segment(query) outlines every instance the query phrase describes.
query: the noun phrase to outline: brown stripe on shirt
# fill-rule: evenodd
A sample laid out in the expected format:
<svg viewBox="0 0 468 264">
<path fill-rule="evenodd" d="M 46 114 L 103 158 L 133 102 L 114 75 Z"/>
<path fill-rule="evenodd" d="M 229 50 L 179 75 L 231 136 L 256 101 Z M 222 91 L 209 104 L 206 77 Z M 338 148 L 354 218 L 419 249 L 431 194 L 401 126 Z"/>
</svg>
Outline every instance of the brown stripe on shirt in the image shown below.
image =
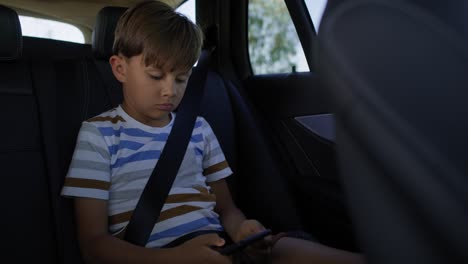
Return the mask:
<svg viewBox="0 0 468 264">
<path fill-rule="evenodd" d="M 183 215 L 197 210 L 204 209 L 201 207 L 189 205 L 182 205 L 164 211 L 161 213 L 157 221 L 157 222 L 161 222 L 168 219 L 178 216 Z"/>
<path fill-rule="evenodd" d="M 92 189 L 109 190 L 110 186 L 110 182 L 101 181 L 92 179 L 87 179 L 77 178 L 68 177 L 64 179 L 66 180 L 65 181 L 64 185 L 68 187 L 88 188 Z"/>
<path fill-rule="evenodd" d="M 109 225 L 113 225 L 118 224 L 129 221 L 133 213 L 133 209 L 132 211 L 129 211 L 125 212 L 110 216 L 108 218 Z"/>
<path fill-rule="evenodd" d="M 190 194 L 177 194 L 169 195 L 166 201 L 166 203 L 173 203 L 192 202 L 215 202 L 217 197 L 213 194 L 205 193 L 192 193 Z"/>
<path fill-rule="evenodd" d="M 229 166 L 226 160 L 222 162 L 218 163 L 211 166 L 205 169 L 204 168 L 203 175 L 209 175 L 215 173 L 224 169 L 228 167 Z"/>
<path fill-rule="evenodd" d="M 210 193 L 208 189 L 200 186 L 195 186 L 197 187 L 192 187 L 202 193 L 207 194 L 209 194 Z"/>
<path fill-rule="evenodd" d="M 118 115 L 114 117 L 106 116 L 102 117 L 100 116 L 92 118 L 87 120 L 87 122 L 96 122 L 109 121 L 114 124 L 120 121 L 123 122 L 127 122 L 120 116 Z"/>
</svg>

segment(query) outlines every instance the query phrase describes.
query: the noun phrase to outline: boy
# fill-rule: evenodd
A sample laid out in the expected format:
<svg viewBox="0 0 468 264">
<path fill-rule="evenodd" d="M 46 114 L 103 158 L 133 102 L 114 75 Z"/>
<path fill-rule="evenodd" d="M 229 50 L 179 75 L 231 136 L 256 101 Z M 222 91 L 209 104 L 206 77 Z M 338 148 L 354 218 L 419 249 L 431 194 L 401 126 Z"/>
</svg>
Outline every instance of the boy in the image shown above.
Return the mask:
<svg viewBox="0 0 468 264">
<path fill-rule="evenodd" d="M 209 247 L 222 246 L 225 242 L 217 234 L 201 235 L 177 247 L 165 249 L 159 248 L 182 236 L 198 230 L 226 231 L 235 241 L 264 229 L 257 221 L 246 219 L 233 203 L 224 178 L 232 174 L 215 136 L 207 122 L 201 116 L 197 119 L 190 143 L 178 174 L 156 225 L 145 248 L 135 246 L 120 239 L 125 231 L 125 227 L 163 148 L 176 116 L 173 112 L 182 99 L 193 65 L 199 57 L 203 38 L 201 30 L 186 18 L 162 2 L 148 1 L 137 4 L 128 10 L 119 21 L 115 34 L 114 53 L 110 60 L 114 75 L 123 85 L 124 101 L 120 106 L 84 122 L 80 130 L 74 155 L 62 191 L 63 195 L 75 197 L 78 237 L 84 258 L 87 262 L 140 263 L 229 263 L 229 259 Z"/>
<path fill-rule="evenodd" d="M 170 7 L 158 1 L 148 1 L 137 4 L 128 10 L 120 19 L 115 32 L 114 53 L 110 60 L 114 75 L 123 85 L 124 102 L 116 108 L 83 122 L 62 194 L 74 197 L 79 240 L 83 257 L 87 263 L 231 263 L 230 259 L 213 250 L 212 246 L 223 246 L 225 241 L 215 233 L 198 236 L 180 245 L 168 248 L 164 247 L 185 235 L 199 230 L 224 231 L 235 241 L 263 230 L 263 226 L 257 221 L 247 219 L 233 203 L 225 178 L 232 174 L 217 140 L 208 123 L 202 117 L 198 118 L 182 164 L 157 222 L 145 247 L 136 246 L 121 239 L 136 204 L 165 144 L 176 115 L 173 111 L 179 104 L 183 96 L 192 67 L 200 53 L 203 38 L 200 29 L 185 17 L 177 13 Z M 293 260 L 283 249 L 292 252 L 288 247 L 295 239 L 283 238 L 277 244 L 275 255 L 281 261 Z"/>
</svg>

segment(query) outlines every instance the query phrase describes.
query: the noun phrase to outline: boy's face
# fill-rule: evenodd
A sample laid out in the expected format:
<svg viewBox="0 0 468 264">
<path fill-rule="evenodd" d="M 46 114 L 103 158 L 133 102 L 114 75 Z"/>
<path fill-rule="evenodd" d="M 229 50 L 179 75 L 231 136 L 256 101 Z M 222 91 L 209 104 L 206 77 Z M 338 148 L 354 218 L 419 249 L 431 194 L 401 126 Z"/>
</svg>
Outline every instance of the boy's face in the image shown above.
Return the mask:
<svg viewBox="0 0 468 264">
<path fill-rule="evenodd" d="M 184 94 L 191 70 L 187 71 L 154 68 L 153 66 L 145 66 L 142 55 L 134 56 L 130 58 L 113 55 L 110 60 L 114 74 L 119 81 L 123 83 L 123 90 L 124 98 L 123 107 L 128 114 L 140 122 L 153 127 L 160 127 L 166 125 L 170 122 L 170 114 L 179 104 Z"/>
</svg>

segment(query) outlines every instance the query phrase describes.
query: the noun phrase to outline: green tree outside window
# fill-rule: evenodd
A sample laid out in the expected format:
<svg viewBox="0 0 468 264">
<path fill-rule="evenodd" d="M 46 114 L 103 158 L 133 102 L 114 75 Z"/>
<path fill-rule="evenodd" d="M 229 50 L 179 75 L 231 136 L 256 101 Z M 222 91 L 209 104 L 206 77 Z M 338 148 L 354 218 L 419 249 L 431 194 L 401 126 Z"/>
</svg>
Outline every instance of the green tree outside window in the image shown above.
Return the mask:
<svg viewBox="0 0 468 264">
<path fill-rule="evenodd" d="M 250 0 L 248 9 L 249 15 L 248 28 L 249 26 L 249 34 L 248 36 L 250 60 L 254 74 L 287 73 L 291 72 L 293 68 L 297 68 L 298 64 L 305 64 L 305 58 L 295 29 L 286 6 L 283 0 Z"/>
</svg>

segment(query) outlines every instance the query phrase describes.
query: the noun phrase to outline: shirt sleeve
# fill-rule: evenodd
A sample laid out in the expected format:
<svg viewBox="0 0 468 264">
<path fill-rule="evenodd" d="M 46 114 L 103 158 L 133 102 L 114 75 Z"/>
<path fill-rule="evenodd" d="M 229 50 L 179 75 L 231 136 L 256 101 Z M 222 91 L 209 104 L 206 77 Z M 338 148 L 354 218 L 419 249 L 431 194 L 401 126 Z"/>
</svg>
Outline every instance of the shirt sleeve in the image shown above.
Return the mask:
<svg viewBox="0 0 468 264">
<path fill-rule="evenodd" d="M 72 159 L 62 190 L 62 195 L 69 197 L 82 197 L 109 200 L 110 176 L 111 172 L 110 167 L 110 154 L 109 149 L 102 135 L 97 127 L 87 122 L 83 122 L 78 135 L 77 141 Z"/>
<path fill-rule="evenodd" d="M 207 121 L 202 118 L 200 118 L 202 122 L 202 127 L 204 144 L 203 167 L 203 173 L 207 179 L 207 182 L 211 182 L 219 180 L 225 178 L 229 176 L 233 173 L 226 160 L 224 154 L 214 133 Z"/>
</svg>

